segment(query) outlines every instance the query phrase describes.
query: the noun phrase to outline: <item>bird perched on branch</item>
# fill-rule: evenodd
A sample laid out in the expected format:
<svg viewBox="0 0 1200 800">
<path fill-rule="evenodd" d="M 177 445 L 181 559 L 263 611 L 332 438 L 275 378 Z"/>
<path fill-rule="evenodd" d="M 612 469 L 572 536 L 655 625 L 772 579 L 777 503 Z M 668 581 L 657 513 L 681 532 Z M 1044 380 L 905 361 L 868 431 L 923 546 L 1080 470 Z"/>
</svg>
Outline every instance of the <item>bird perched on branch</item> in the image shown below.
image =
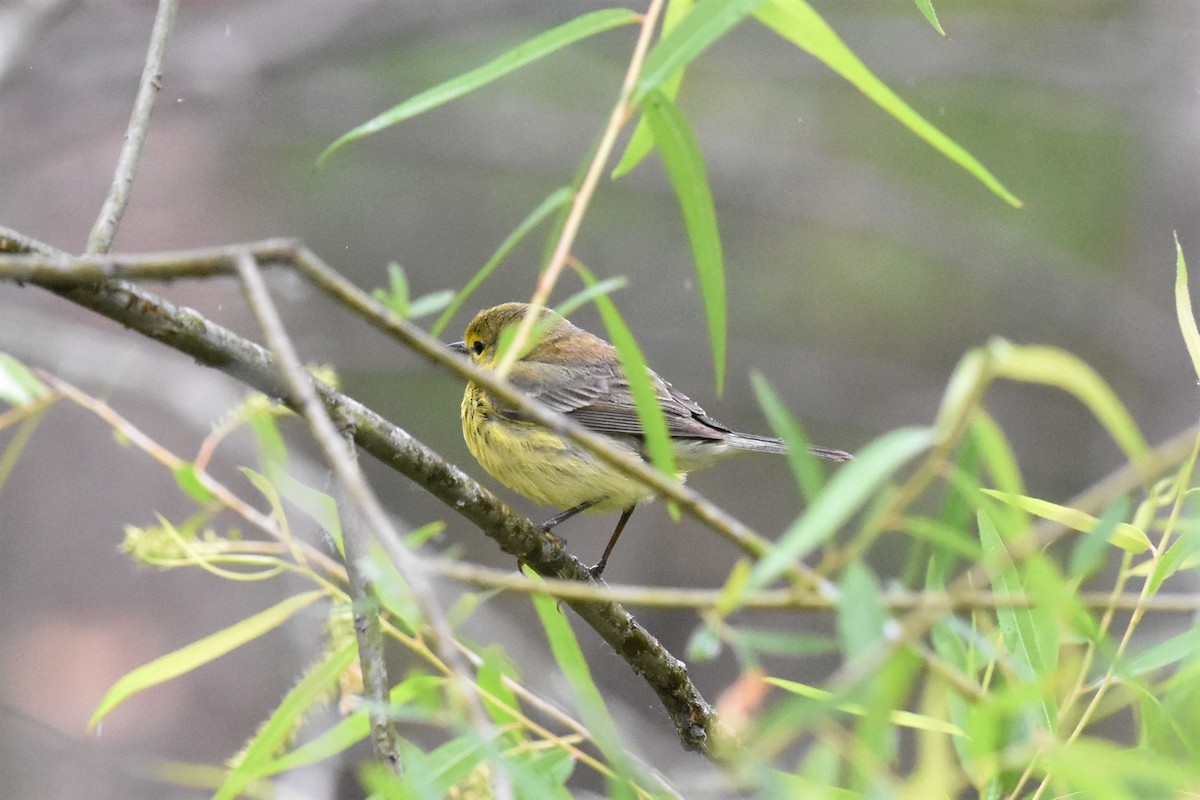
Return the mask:
<svg viewBox="0 0 1200 800">
<path fill-rule="evenodd" d="M 591 575 L 598 579 L 635 506 L 654 498 L 653 490 L 568 439 L 536 423 L 472 382 L 467 386 L 460 409 L 464 438 L 471 453 L 494 478 L 534 502 L 565 509 L 539 525 L 545 532 L 582 511 L 622 511 L 619 521 Z M 506 379 L 522 393 L 608 439 L 616 447 L 645 459 L 643 429 L 615 347 L 545 308 L 538 317 L 546 326 L 531 348 L 514 363 Z M 698 404 L 648 369 L 672 442 L 679 479 L 735 451 L 785 453 L 787 448 L 781 439 L 734 431 L 711 418 Z M 464 339 L 449 346 L 482 368 L 493 369 L 497 364 L 501 332 L 518 324 L 530 308 L 525 303 L 507 303 L 480 312 L 466 328 Z M 842 450 L 812 446 L 809 451 L 819 458 L 842 463 L 852 457 Z"/>
</svg>

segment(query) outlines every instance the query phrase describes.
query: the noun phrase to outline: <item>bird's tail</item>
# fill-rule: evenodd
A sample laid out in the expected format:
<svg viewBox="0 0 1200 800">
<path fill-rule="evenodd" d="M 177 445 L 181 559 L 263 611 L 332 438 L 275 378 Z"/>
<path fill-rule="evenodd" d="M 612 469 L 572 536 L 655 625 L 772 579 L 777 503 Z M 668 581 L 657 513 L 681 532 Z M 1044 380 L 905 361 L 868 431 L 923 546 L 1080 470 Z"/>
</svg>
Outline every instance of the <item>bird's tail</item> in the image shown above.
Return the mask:
<svg viewBox="0 0 1200 800">
<path fill-rule="evenodd" d="M 787 452 L 787 446 L 782 440 L 777 438 L 739 432 L 728 437 L 726 441 L 738 449 L 750 451 L 781 454 Z M 844 462 L 853 459 L 852 455 L 842 450 L 813 445 L 809 445 L 809 452 L 817 458 L 837 462 Z"/>
</svg>

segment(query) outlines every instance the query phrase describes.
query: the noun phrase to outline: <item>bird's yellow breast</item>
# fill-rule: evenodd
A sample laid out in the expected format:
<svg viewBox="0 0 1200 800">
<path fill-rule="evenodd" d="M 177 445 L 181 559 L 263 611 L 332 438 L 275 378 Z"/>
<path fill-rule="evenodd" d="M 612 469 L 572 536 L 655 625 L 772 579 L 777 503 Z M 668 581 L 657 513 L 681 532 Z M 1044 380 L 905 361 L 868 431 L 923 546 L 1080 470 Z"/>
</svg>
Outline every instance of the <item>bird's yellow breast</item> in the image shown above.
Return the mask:
<svg viewBox="0 0 1200 800">
<path fill-rule="evenodd" d="M 498 413 L 485 392 L 473 384 L 469 384 L 463 398 L 461 413 L 464 437 L 469 450 L 486 471 L 506 486 L 537 503 L 567 509 L 585 503 L 594 503 L 590 511 L 608 511 L 628 508 L 652 499 L 653 492 L 568 440 L 534 423 L 510 420 Z M 633 453 L 637 452 L 633 442 L 612 438 L 613 443 Z"/>
</svg>

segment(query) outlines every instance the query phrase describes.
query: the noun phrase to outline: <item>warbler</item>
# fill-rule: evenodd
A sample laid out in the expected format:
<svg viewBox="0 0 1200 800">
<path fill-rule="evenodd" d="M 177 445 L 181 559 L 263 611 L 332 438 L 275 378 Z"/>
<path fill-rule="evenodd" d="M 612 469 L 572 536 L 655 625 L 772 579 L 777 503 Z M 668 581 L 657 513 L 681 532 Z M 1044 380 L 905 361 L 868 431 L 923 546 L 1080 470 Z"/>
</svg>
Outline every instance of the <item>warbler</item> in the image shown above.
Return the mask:
<svg viewBox="0 0 1200 800">
<path fill-rule="evenodd" d="M 654 492 L 575 443 L 539 425 L 472 382 L 467 385 L 461 406 L 461 420 L 466 446 L 485 470 L 507 487 L 537 503 L 565 509 L 539 525 L 544 532 L 583 511 L 601 512 L 618 510 L 622 513 L 599 561 L 589 571 L 598 580 L 615 545 L 636 506 L 653 498 Z M 610 343 L 578 327 L 549 309 L 541 310 L 539 321 L 548 325 L 533 346 L 513 364 L 507 380 L 524 394 L 595 432 L 607 436 L 615 447 L 646 459 L 643 430 L 616 350 Z M 734 431 L 713 419 L 696 403 L 648 369 L 671 437 L 679 478 L 737 450 L 784 454 L 786 447 L 781 439 Z M 508 303 L 481 311 L 466 328 L 464 339 L 448 346 L 487 370 L 496 367 L 501 333 L 527 315 L 528 304 Z M 809 448 L 816 457 L 839 462 L 852 458 L 844 451 L 816 446 Z"/>
</svg>

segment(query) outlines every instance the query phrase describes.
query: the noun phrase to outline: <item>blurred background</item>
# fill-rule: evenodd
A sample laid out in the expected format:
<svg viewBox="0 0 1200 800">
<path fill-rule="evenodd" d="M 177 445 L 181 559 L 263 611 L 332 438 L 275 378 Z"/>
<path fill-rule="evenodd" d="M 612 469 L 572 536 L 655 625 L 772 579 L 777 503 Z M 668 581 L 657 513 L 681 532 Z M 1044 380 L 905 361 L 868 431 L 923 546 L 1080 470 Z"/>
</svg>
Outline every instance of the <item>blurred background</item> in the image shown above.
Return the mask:
<svg viewBox="0 0 1200 800">
<path fill-rule="evenodd" d="M 1012 209 L 807 55 L 750 21 L 698 59 L 678 99 L 706 155 L 726 254 L 730 303 L 729 381 L 716 397 L 705 323 L 677 204 L 654 156 L 618 183 L 603 180 L 573 252 L 599 275 L 630 278 L 615 298 L 655 368 L 729 426 L 766 432 L 747 374 L 761 370 L 821 444 L 854 450 L 894 427 L 932 422 L 947 378 L 963 354 L 994 336 L 1064 347 L 1090 362 L 1111 384 L 1153 443 L 1195 421 L 1197 391 L 1173 315 L 1174 232 L 1199 265 L 1200 6 L 1168 2 L 956 2 L 937 5 L 949 38 L 938 37 L 910 2 L 818 3 L 814 4 L 864 62 L 916 109 L 979 158 L 1026 206 Z M 462 286 L 522 218 L 571 175 L 605 125 L 637 33 L 632 26 L 589 39 L 455 103 L 344 149 L 318 171 L 313 160 L 339 134 L 409 97 L 600 3 L 316 0 L 262 2 L 192 1 L 180 10 L 140 171 L 113 251 L 140 253 L 294 235 L 362 287 L 384 286 L 388 261 L 403 264 L 415 294 Z M 48 413 L 0 495 L 0 797 L 200 797 L 150 780 L 154 758 L 218 763 L 236 751 L 316 654 L 322 612 L 118 708 L 94 737 L 83 728 L 104 691 L 129 669 L 252 614 L 290 590 L 284 582 L 230 586 L 209 575 L 139 569 L 117 550 L 123 527 L 191 513 L 172 477 L 83 409 L 62 402 Z M 151 2 L 10 0 L 0 10 L 0 225 L 78 253 L 101 206 L 124 133 L 155 8 Z M 37 289 L 0 284 L 0 349 L 101 397 L 160 443 L 187 459 L 244 389 L 228 378 Z M 461 444 L 457 409 L 463 387 L 329 303 L 293 276 L 273 274 L 272 285 L 303 358 L 333 364 L 347 390 L 495 489 Z M 1118 467 L 1122 457 L 1094 420 L 1065 394 L 1000 385 L 987 400 L 1016 447 L 1031 493 L 1061 502 Z M 613 583 L 717 587 L 738 554 L 692 521 L 672 522 L 661 502 L 636 513 L 605 575 Z M 633 744 L 686 794 L 712 792 L 703 759 L 680 751 L 671 725 L 647 688 L 580 625 L 608 699 L 624 718 L 644 718 Z M 801 511 L 784 462 L 754 455 L 694 476 L 692 486 L 771 538 Z M 376 488 L 405 527 L 446 520 L 436 545 L 490 566 L 513 566 L 486 537 L 396 474 L 368 463 Z M 497 598 L 480 611 L 467 630 L 521 656 L 529 684 L 562 698 L 527 602 Z M 478 308 L 530 296 L 545 239 L 535 236 L 476 294 L 445 337 L 452 341 Z M 260 341 L 231 279 L 150 287 Z M 351 764 L 328 764 L 285 780 L 296 797 L 356 796 Z M 582 561 L 595 561 L 615 518 L 574 519 L 563 532 Z M 235 469 L 256 459 L 248 436 L 223 444 L 214 471 L 247 498 L 255 495 Z M 659 611 L 638 616 L 673 652 L 682 653 L 695 617 Z M 710 701 L 737 675 L 727 656 L 691 669 Z M 818 680 L 828 665 L 789 661 L 783 678 Z M 538 520 L 550 514 L 501 489 L 501 495 Z M 301 428 L 288 426 L 297 456 L 310 450 Z M 329 475 L 314 465 L 308 479 L 328 489 Z M 593 311 L 574 321 L 601 332 Z M 568 274 L 556 300 L 579 288 Z M 448 603 L 464 589 L 444 586 Z"/>
</svg>

